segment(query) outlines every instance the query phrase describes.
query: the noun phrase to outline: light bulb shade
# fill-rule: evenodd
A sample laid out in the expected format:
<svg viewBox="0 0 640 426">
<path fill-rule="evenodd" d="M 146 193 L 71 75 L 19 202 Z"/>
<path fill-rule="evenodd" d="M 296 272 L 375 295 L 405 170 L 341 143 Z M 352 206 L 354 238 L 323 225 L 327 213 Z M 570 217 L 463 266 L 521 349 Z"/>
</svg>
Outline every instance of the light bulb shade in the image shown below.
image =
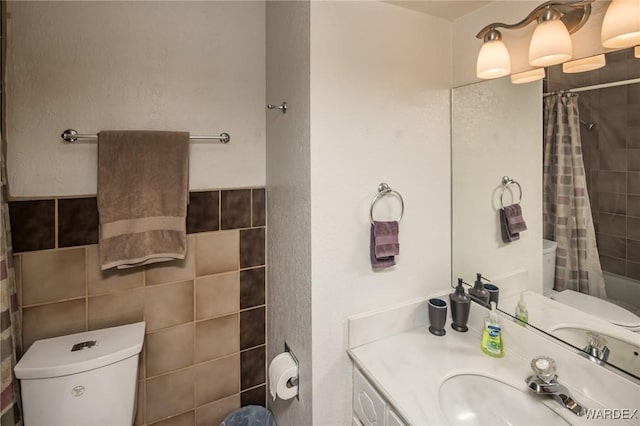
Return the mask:
<svg viewBox="0 0 640 426">
<path fill-rule="evenodd" d="M 511 63 L 509 54 L 504 43 L 500 40 L 492 40 L 484 43 L 480 50 L 477 61 L 477 77 L 481 79 L 492 79 L 508 75 L 511 71 Z"/>
<path fill-rule="evenodd" d="M 559 19 L 554 19 L 539 23 L 535 29 L 530 43 L 529 52 L 529 64 L 536 67 L 544 67 L 562 63 L 572 58 L 572 42 L 568 31 L 563 22 Z"/>
<path fill-rule="evenodd" d="M 536 69 L 511 75 L 511 80 L 513 84 L 520 84 L 527 83 L 539 80 L 545 78 L 545 69 L 543 68 Z"/>
<path fill-rule="evenodd" d="M 634 55 L 636 58 L 640 58 L 640 46 L 636 46 L 634 49 Z"/>
<path fill-rule="evenodd" d="M 601 39 L 603 47 L 608 48 L 625 48 L 640 44 L 640 0 L 613 0 L 610 4 L 604 18 L 601 31 Z"/>
<path fill-rule="evenodd" d="M 583 72 L 590 71 L 604 67 L 606 64 L 605 54 L 600 54 L 602 55 L 598 55 L 580 59 L 563 63 L 562 65 L 562 69 L 564 73 L 578 73 Z"/>
</svg>

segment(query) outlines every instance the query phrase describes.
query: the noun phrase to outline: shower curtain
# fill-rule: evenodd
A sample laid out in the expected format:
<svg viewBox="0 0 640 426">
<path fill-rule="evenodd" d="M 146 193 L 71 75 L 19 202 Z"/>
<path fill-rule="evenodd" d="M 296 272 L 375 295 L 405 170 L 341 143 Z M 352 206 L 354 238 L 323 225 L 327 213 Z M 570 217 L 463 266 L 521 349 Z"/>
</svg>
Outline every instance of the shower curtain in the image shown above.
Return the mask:
<svg viewBox="0 0 640 426">
<path fill-rule="evenodd" d="M 580 137 L 578 106 L 578 94 L 551 94 L 544 98 L 544 168 L 543 172 L 544 198 L 543 206 L 544 226 L 544 238 L 558 242 L 555 275 L 555 289 L 559 291 L 569 289 L 602 298 L 606 297 L 603 277 L 597 249 L 595 233 L 590 205 Z"/>
<path fill-rule="evenodd" d="M 20 347 L 20 322 L 12 253 L 7 198 L 5 149 L 4 144 L 0 153 L 0 174 L 1 178 L 0 191 L 0 347 L 0 426 L 13 426 L 22 424 L 18 383 L 13 373 L 13 369 L 16 363 L 17 351 Z"/>
</svg>

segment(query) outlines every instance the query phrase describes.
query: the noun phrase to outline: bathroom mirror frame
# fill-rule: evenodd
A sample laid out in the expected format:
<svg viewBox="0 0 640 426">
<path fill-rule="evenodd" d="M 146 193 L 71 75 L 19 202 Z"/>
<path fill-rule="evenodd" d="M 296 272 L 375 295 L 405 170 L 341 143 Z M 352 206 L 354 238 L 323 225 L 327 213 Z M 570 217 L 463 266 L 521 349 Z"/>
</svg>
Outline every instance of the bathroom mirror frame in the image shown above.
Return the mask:
<svg viewBox="0 0 640 426">
<path fill-rule="evenodd" d="M 538 106 L 540 112 L 538 132 L 539 136 L 537 145 L 540 155 L 539 159 L 525 156 L 525 161 L 539 161 L 540 174 L 538 187 L 532 189 L 529 185 L 523 186 L 524 193 L 523 210 L 528 226 L 531 218 L 535 235 L 539 237 L 539 243 L 529 257 L 535 258 L 534 252 L 540 253 L 534 261 L 542 263 L 542 179 L 541 172 L 542 168 L 541 159 L 543 146 L 542 135 L 542 96 L 544 89 L 541 81 L 522 85 L 511 85 L 508 77 L 499 80 L 507 81 L 503 88 L 506 92 L 497 94 L 496 102 L 487 102 L 487 98 L 496 94 L 493 87 L 488 93 L 481 90 L 474 92 L 475 87 L 489 86 L 493 80 L 484 81 L 454 88 L 451 93 L 452 112 L 451 117 L 452 146 L 451 151 L 452 229 L 452 268 L 451 287 L 455 287 L 458 277 L 463 278 L 470 287 L 476 271 L 485 274 L 484 262 L 488 259 L 481 249 L 477 249 L 477 261 L 467 267 L 472 269 L 465 269 L 462 274 L 456 266 L 460 262 L 457 258 L 456 245 L 460 245 L 460 241 L 465 239 L 472 240 L 471 244 L 479 248 L 477 235 L 466 235 L 462 237 L 455 234 L 460 228 L 460 219 L 457 215 L 456 207 L 461 210 L 461 206 L 456 206 L 456 191 L 461 189 L 456 183 L 460 173 L 467 175 L 476 173 L 473 178 L 481 180 L 489 173 L 492 177 L 507 175 L 515 180 L 519 180 L 519 171 L 515 160 L 514 170 L 493 170 L 483 167 L 487 164 L 482 162 L 482 158 L 474 157 L 472 160 L 477 162 L 477 168 L 468 162 L 461 164 L 457 161 L 456 156 L 460 151 L 457 145 L 461 143 L 456 127 L 456 114 L 469 114 L 470 116 L 465 118 L 467 125 L 476 125 L 487 119 L 486 117 L 478 117 L 478 105 L 468 105 L 464 108 L 456 108 L 456 95 L 459 89 L 471 90 L 471 95 L 468 99 L 482 101 L 483 109 L 486 113 L 485 115 L 491 119 L 492 115 L 500 114 L 500 101 L 509 96 L 509 87 L 515 91 L 521 89 L 525 86 L 529 86 L 537 91 L 540 102 Z M 539 327 L 532 321 L 528 327 L 535 331 L 564 344 L 568 348 L 586 354 L 583 349 Z M 640 382 L 639 376 L 613 363 L 600 362 L 599 364 L 620 374 Z M 497 214 L 496 203 L 499 199 L 501 194 L 501 183 L 497 178 L 493 186 L 492 203 L 490 207 L 495 209 L 494 218 Z M 473 205 L 466 205 L 465 210 L 472 211 L 477 208 L 487 208 L 486 201 L 488 197 L 486 193 L 479 195 L 480 202 L 486 204 L 481 206 Z M 505 289 L 513 284 L 509 282 L 512 277 L 508 276 L 494 277 L 488 274 L 493 283 L 506 282 Z M 513 314 L 502 309 L 498 305 L 498 309 L 508 320 L 515 319 Z M 534 204 L 534 210 L 527 204 L 527 200 L 531 200 L 531 197 L 537 197 L 539 201 L 538 205 Z M 500 240 L 499 229 L 495 230 L 498 222 L 496 217 L 493 227 L 497 235 L 492 235 L 494 240 Z M 495 138 L 500 138 L 499 126 L 494 126 Z M 511 192 L 509 187 L 505 198 L 519 196 Z M 514 127 L 506 131 L 519 136 L 515 138 L 519 143 L 521 134 L 513 133 Z M 534 274 L 528 280 L 542 280 L 541 276 Z M 534 218 L 533 211 L 539 211 L 539 218 Z M 506 258 L 513 257 L 514 253 L 506 253 Z M 581 74 L 588 80 L 589 72 Z M 519 290 L 539 290 L 525 287 Z M 622 51 L 630 51 L 633 56 L 633 47 Z M 463 148 L 465 143 L 472 143 L 478 141 L 463 141 Z M 509 109 L 512 118 L 514 109 Z M 586 86 L 590 84 L 582 83 L 578 86 Z M 612 55 L 620 51 L 611 51 Z M 473 191 L 472 189 L 463 188 L 467 191 Z M 547 79 L 549 76 L 549 69 L 547 69 Z M 491 108 L 486 108 L 488 103 Z M 517 128 L 517 123 L 512 124 Z M 494 246 L 499 245 L 492 242 Z M 507 247 L 506 245 L 498 248 Z M 516 264 L 520 261 L 516 260 Z M 522 264 L 527 262 L 519 262 Z"/>
</svg>

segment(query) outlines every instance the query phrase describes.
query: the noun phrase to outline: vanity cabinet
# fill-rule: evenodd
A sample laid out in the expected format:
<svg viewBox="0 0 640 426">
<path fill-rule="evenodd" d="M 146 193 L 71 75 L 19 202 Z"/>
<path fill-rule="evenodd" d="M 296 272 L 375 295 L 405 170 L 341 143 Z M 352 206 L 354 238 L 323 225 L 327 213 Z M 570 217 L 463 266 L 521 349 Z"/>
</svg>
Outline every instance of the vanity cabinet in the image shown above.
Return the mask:
<svg viewBox="0 0 640 426">
<path fill-rule="evenodd" d="M 406 423 L 402 421 L 399 415 L 394 411 L 392 406 L 377 392 L 371 384 L 357 368 L 354 368 L 353 377 L 353 391 L 352 395 L 353 417 L 353 426 L 406 426 Z"/>
</svg>

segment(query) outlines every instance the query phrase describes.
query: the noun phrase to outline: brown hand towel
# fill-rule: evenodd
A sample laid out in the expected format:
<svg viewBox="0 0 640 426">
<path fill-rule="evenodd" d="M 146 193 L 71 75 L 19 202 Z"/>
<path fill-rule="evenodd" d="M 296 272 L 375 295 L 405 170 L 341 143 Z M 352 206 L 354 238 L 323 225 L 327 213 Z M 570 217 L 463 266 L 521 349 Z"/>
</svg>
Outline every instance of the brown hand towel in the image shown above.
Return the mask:
<svg viewBox="0 0 640 426">
<path fill-rule="evenodd" d="M 100 131 L 98 138 L 98 204 L 100 223 L 100 261 L 102 270 L 114 267 L 123 268 L 176 259 L 184 259 L 186 251 L 186 211 L 188 195 L 188 176 L 189 134 L 184 132 L 141 131 Z"/>
<path fill-rule="evenodd" d="M 505 213 L 505 209 L 500 209 L 499 211 L 500 225 L 501 235 L 503 243 L 508 243 L 514 241 L 519 240 L 519 233 L 512 233 L 509 229 L 507 218 Z"/>
<path fill-rule="evenodd" d="M 396 265 L 395 256 L 399 254 L 399 246 L 398 237 L 399 229 L 398 222 L 382 222 L 376 221 L 371 225 L 370 234 L 370 256 L 373 269 L 382 269 Z"/>
</svg>

